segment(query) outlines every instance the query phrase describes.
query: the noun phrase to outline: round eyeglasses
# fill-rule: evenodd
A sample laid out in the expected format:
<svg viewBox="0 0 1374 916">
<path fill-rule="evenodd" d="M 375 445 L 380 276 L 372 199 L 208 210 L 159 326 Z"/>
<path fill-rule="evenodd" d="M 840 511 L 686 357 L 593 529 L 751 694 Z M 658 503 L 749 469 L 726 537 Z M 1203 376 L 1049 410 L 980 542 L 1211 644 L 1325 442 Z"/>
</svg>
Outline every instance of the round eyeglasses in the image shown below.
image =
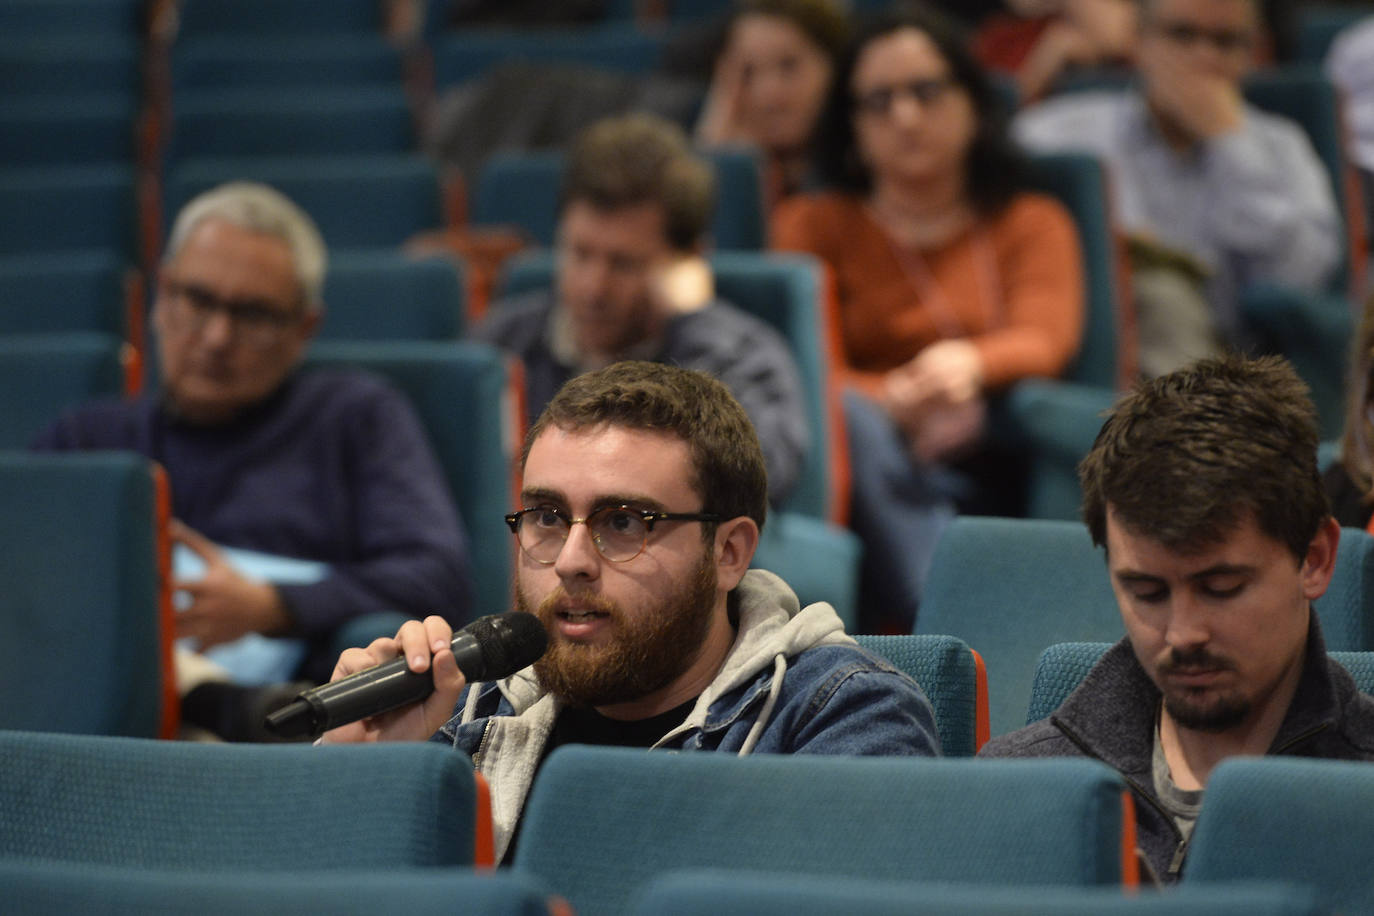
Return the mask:
<svg viewBox="0 0 1374 916">
<path fill-rule="evenodd" d="M 711 513 L 673 513 L 637 509 L 626 506 L 607 506 L 596 510 L 584 518 L 572 518 L 560 509 L 549 507 L 531 507 L 506 515 L 505 520 L 517 538 L 523 552 L 532 560 L 543 565 L 550 565 L 555 562 L 574 524 L 586 523 L 595 546 L 602 557 L 611 562 L 625 562 L 635 558 L 645 549 L 648 536 L 658 521 L 676 521 L 720 522 L 722 517 Z"/>
</svg>

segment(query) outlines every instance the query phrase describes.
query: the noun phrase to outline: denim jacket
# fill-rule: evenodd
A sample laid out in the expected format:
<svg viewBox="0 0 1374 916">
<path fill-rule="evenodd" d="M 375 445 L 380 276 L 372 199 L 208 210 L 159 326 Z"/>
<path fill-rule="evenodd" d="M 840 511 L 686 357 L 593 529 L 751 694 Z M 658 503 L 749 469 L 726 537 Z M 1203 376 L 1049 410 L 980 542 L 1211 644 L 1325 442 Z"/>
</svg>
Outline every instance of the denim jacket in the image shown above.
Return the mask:
<svg viewBox="0 0 1374 916">
<path fill-rule="evenodd" d="M 857 646 L 830 605 L 819 602 L 802 609 L 790 588 L 772 573 L 752 569 L 738 586 L 739 616 L 735 642 L 719 673 L 698 699 L 686 719 L 656 742 L 655 749 L 722 751 L 743 755 L 751 753 L 802 753 L 870 755 L 938 755 L 939 746 L 932 708 L 918 685 L 896 669 Z M 470 685 L 458 701 L 457 714 L 432 738 L 469 754 L 490 784 L 497 860 L 502 857 L 519 818 L 545 744 L 562 705 L 560 700 L 540 687 L 531 668 L 504 680 Z"/>
</svg>

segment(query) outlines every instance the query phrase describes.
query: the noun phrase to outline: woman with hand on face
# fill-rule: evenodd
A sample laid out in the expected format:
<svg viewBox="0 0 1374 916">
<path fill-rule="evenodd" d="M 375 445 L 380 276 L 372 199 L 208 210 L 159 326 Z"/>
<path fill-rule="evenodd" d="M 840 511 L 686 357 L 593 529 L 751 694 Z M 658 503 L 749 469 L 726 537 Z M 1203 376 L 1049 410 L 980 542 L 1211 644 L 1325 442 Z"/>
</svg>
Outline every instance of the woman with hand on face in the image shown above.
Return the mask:
<svg viewBox="0 0 1374 916">
<path fill-rule="evenodd" d="M 835 281 L 854 489 L 851 523 L 864 542 L 863 607 L 889 609 L 892 619 L 861 621 L 865 627 L 908 628 L 913 622 L 933 545 L 955 510 L 1018 514 L 1015 463 L 998 454 L 985 437 L 987 399 L 1023 377 L 1056 375 L 1065 369 L 1080 343 L 1084 296 L 1079 242 L 1071 217 L 1055 200 L 1025 190 L 1023 162 L 1007 137 L 1000 99 L 953 29 L 936 13 L 921 7 L 902 7 L 861 26 L 839 68 L 817 135 L 817 167 L 833 190 L 784 202 L 773 215 L 773 246 L 813 253 L 829 264 Z"/>
<path fill-rule="evenodd" d="M 758 147 L 765 157 L 767 202 L 769 209 L 778 201 L 806 186 L 810 175 L 809 150 L 813 132 L 830 87 L 837 60 L 847 41 L 850 26 L 841 6 L 833 0 L 739 0 L 726 28 L 724 45 L 716 59 L 713 75 L 695 130 L 695 142 L 702 146 L 748 144 Z"/>
</svg>

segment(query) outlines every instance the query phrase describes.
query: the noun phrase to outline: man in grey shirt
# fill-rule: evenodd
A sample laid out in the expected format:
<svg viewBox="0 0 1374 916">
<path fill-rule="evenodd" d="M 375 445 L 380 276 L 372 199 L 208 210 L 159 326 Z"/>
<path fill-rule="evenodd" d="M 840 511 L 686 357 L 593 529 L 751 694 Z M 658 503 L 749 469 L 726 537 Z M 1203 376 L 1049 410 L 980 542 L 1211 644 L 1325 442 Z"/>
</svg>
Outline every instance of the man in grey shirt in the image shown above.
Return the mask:
<svg viewBox="0 0 1374 916">
<path fill-rule="evenodd" d="M 1240 293 L 1255 281 L 1272 281 L 1301 290 L 1319 291 L 1326 285 L 1339 259 L 1341 227 L 1329 176 L 1300 126 L 1245 104 L 1240 83 L 1252 68 L 1261 33 L 1257 0 L 1142 0 L 1136 59 L 1139 79 L 1127 90 L 1069 93 L 1024 111 L 1013 124 L 1016 137 L 1029 148 L 1044 151 L 1076 150 L 1095 154 L 1107 164 L 1114 216 L 1134 244 L 1143 369 L 1154 375 L 1221 348 L 1251 343 L 1238 302 Z M 1191 287 L 1198 306 L 1185 301 Z"/>
<path fill-rule="evenodd" d="M 761 441 L 767 466 L 770 501 L 780 502 L 797 484 L 809 434 L 799 372 L 784 337 L 766 323 L 716 298 L 709 266 L 700 253 L 713 206 L 713 177 L 709 166 L 691 152 L 685 134 L 676 125 L 648 114 L 605 119 L 589 127 L 573 146 L 562 182 L 554 288 L 494 304 L 487 318 L 472 335 L 515 353 L 525 363 L 528 418 L 532 421 L 564 383 L 572 377 L 626 359 L 646 360 L 706 371 L 724 382 L 746 411 Z"/>
</svg>

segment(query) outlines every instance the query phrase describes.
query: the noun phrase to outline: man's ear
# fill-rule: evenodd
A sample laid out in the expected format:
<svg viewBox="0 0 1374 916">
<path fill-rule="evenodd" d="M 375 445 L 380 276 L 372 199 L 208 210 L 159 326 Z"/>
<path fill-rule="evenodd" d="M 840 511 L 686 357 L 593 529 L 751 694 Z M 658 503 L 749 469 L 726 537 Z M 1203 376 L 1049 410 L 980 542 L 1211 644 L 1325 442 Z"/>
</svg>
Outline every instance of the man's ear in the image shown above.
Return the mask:
<svg viewBox="0 0 1374 916">
<path fill-rule="evenodd" d="M 728 591 L 736 587 L 749 567 L 758 544 L 760 533 L 757 524 L 749 516 L 741 516 L 718 524 L 715 535 L 714 554 L 717 573 L 718 588 Z"/>
<path fill-rule="evenodd" d="M 1314 600 L 1324 594 L 1328 587 L 1332 578 L 1340 539 L 1340 526 L 1334 519 L 1328 516 L 1322 523 L 1310 544 L 1300 570 L 1304 595 L 1309 600 Z"/>
<path fill-rule="evenodd" d="M 324 316 L 324 310 L 322 306 L 314 309 L 308 309 L 302 317 L 302 322 L 299 328 L 302 342 L 310 342 L 318 331 Z"/>
</svg>

